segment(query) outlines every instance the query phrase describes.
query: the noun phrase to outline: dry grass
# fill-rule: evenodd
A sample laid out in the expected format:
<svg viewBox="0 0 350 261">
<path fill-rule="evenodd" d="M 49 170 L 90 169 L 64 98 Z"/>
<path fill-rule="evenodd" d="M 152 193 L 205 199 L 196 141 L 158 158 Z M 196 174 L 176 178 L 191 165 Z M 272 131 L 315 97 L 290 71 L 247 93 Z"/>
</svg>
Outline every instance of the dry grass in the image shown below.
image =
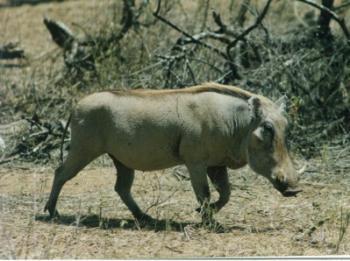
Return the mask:
<svg viewBox="0 0 350 261">
<path fill-rule="evenodd" d="M 64 186 L 58 205 L 61 217 L 58 221 L 48 221 L 42 210 L 50 189 L 53 170 L 47 167 L 37 168 L 21 168 L 0 169 L 0 210 L 0 258 L 138 258 L 161 257 L 256 256 L 313 255 L 350 254 L 350 234 L 346 232 L 345 220 L 350 211 L 350 194 L 349 185 L 344 182 L 334 181 L 328 184 L 327 179 L 317 182 L 308 176 L 303 178 L 303 193 L 295 198 L 283 198 L 262 178 L 257 176 L 247 169 L 240 171 L 231 171 L 230 175 L 233 188 L 231 199 L 228 205 L 216 215 L 216 219 L 227 229 L 224 233 L 215 233 L 199 226 L 200 218 L 198 213 L 194 211 L 197 206 L 189 181 L 176 179 L 172 173 L 172 169 L 160 172 L 141 173 L 137 172 L 133 193 L 142 208 L 159 221 L 158 225 L 140 228 L 134 222 L 131 215 L 113 189 L 115 174 L 113 168 L 88 168 Z M 342 226 L 345 233 L 341 234 Z"/>
</svg>

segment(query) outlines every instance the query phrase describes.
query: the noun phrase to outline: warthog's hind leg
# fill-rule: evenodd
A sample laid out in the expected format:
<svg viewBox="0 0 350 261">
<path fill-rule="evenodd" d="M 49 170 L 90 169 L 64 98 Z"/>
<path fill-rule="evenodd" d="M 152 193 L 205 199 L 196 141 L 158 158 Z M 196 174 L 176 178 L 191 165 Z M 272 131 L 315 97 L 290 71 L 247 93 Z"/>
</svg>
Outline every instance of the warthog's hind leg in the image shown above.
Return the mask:
<svg viewBox="0 0 350 261">
<path fill-rule="evenodd" d="M 111 155 L 110 156 L 112 159 L 117 170 L 117 180 L 115 184 L 115 190 L 118 194 L 124 203 L 132 213 L 135 218 L 136 219 L 141 222 L 149 222 L 154 220 L 151 217 L 143 212 L 139 207 L 133 198 L 131 193 L 131 189 L 134 179 L 134 170 L 127 167 L 117 160 Z"/>
<path fill-rule="evenodd" d="M 210 206 L 213 210 L 215 212 L 219 211 L 229 200 L 231 192 L 231 187 L 228 178 L 227 168 L 223 166 L 224 167 L 208 167 L 207 170 L 208 175 L 211 181 L 218 192 L 219 194 L 219 198 L 217 202 L 210 204 Z"/>
<path fill-rule="evenodd" d="M 49 199 L 45 207 L 44 211 L 48 210 L 51 218 L 52 218 L 58 215 L 58 213 L 56 210 L 56 205 L 58 197 L 63 186 L 66 182 L 72 178 L 83 168 L 91 161 L 99 155 L 92 154 L 87 150 L 85 150 L 83 154 L 80 150 L 75 150 L 73 147 L 69 152 L 69 153 L 65 161 L 60 167 L 56 169 L 53 183 Z"/>
</svg>

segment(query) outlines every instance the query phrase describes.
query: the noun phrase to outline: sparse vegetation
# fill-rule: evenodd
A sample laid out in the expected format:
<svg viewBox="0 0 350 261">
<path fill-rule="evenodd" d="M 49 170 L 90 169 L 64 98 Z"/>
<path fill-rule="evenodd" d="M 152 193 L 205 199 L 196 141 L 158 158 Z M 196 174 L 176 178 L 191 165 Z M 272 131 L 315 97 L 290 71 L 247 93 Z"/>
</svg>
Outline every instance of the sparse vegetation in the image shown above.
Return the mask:
<svg viewBox="0 0 350 261">
<path fill-rule="evenodd" d="M 350 27 L 350 2 L 346 0 L 320 0 L 315 2 L 321 9 L 301 0 L 263 1 L 246 0 L 164 1 L 111 0 L 99 1 L 19 1 L 0 0 L 0 47 L 10 43 L 18 43 L 25 58 L 0 60 L 0 258 L 113 258 L 272 255 L 312 255 L 349 254 L 350 168 L 350 46 L 348 31 Z M 110 162 L 104 158 L 97 161 L 68 186 L 61 197 L 60 208 L 64 215 L 54 222 L 48 221 L 42 211 L 48 195 L 53 169 L 59 162 L 59 149 L 65 122 L 75 102 L 88 93 L 104 89 L 145 88 L 179 88 L 208 81 L 213 81 L 235 85 L 276 99 L 283 95 L 288 97 L 287 109 L 292 127 L 288 139 L 298 167 L 308 164 L 301 179 L 304 189 L 303 195 L 289 200 L 282 198 L 264 181 L 248 170 L 231 172 L 232 194 L 230 202 L 216 218 L 224 228 L 221 235 L 197 226 L 201 216 L 194 210 L 197 206 L 188 180 L 179 169 L 148 173 L 138 173 L 134 193 L 145 210 L 158 220 L 154 225 L 143 227 L 133 221 L 129 213 L 115 193 L 110 181 L 114 179 Z M 62 21 L 72 33 L 70 40 L 52 40 L 43 22 L 44 14 L 48 21 Z M 68 135 L 63 149 L 68 149 Z"/>
</svg>

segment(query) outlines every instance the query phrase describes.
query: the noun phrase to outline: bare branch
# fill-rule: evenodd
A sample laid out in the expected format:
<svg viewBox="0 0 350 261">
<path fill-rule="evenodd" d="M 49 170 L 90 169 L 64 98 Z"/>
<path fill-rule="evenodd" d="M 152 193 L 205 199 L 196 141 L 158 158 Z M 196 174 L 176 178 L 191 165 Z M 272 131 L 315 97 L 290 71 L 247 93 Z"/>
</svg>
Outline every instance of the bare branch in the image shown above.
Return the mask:
<svg viewBox="0 0 350 261">
<path fill-rule="evenodd" d="M 134 15 L 135 1 L 133 0 L 123 0 L 124 3 L 123 8 L 123 15 L 121 20 L 120 23 L 122 26 L 122 28 L 118 35 L 110 39 L 111 43 L 113 41 L 117 42 L 123 38 L 124 36 L 134 24 L 135 22 L 135 13 Z"/>
<path fill-rule="evenodd" d="M 246 14 L 248 10 L 248 8 L 250 5 L 251 0 L 244 0 L 244 2 L 242 3 L 236 19 L 236 20 L 238 24 L 238 25 L 242 27 L 243 26 L 246 19 Z"/>
<path fill-rule="evenodd" d="M 307 4 L 316 8 L 324 12 L 326 12 L 338 23 L 347 39 L 349 44 L 350 44 L 350 33 L 347 27 L 346 26 L 344 18 L 340 18 L 335 12 L 324 6 L 312 1 L 308 0 L 296 0 L 298 1 Z"/>
<path fill-rule="evenodd" d="M 188 70 L 192 80 L 193 84 L 196 85 L 198 84 L 195 77 L 195 74 L 192 69 L 190 65 L 190 61 L 189 63 L 188 59 L 186 59 L 186 64 L 185 62 L 186 67 Z"/>
<path fill-rule="evenodd" d="M 59 21 L 55 21 L 50 19 L 46 17 L 45 16 L 43 21 L 46 27 L 50 33 L 53 41 L 60 47 L 64 49 L 70 48 L 72 46 L 70 46 L 73 42 L 75 39 L 75 37 L 71 30 L 63 23 Z"/>
<path fill-rule="evenodd" d="M 8 43 L 8 44 L 1 46 L 0 44 L 0 59 L 12 59 L 21 58 L 25 58 L 24 54 L 24 50 L 18 48 L 18 43 Z"/>
<path fill-rule="evenodd" d="M 185 36 L 192 40 L 192 42 L 200 45 L 204 47 L 213 51 L 218 54 L 226 60 L 228 59 L 227 55 L 225 53 L 211 45 L 201 41 L 193 37 L 193 36 L 181 29 L 177 26 L 168 20 L 161 16 L 159 14 L 161 4 L 161 0 L 159 0 L 158 3 L 156 11 L 152 14 L 161 21 L 168 25 Z"/>
<path fill-rule="evenodd" d="M 161 4 L 161 0 L 158 0 L 156 11 L 152 14 L 156 17 L 159 15 Z"/>
<path fill-rule="evenodd" d="M 266 15 L 272 0 L 268 0 L 266 3 L 264 8 L 263 9 L 263 10 L 257 18 L 254 24 L 249 27 L 242 33 L 233 41 L 227 46 L 226 51 L 228 57 L 232 60 L 232 58 L 230 55 L 230 51 L 238 42 L 243 40 L 250 32 L 260 25 L 262 21 Z"/>
<path fill-rule="evenodd" d="M 333 8 L 333 11 L 338 12 L 343 11 L 343 9 L 348 8 L 350 5 L 350 1 L 348 2 L 347 2 Z"/>
<path fill-rule="evenodd" d="M 220 14 L 213 11 L 212 14 L 214 22 L 219 26 L 219 29 L 214 32 L 217 34 L 225 34 L 230 36 L 237 37 L 239 36 L 239 34 L 233 30 L 222 21 Z"/>
<path fill-rule="evenodd" d="M 201 26 L 200 31 L 202 31 L 206 28 L 208 16 L 208 13 L 210 4 L 210 0 L 206 0 L 204 8 L 204 14 L 203 21 Z"/>
<path fill-rule="evenodd" d="M 327 11 L 323 10 L 321 10 L 318 21 L 319 27 L 319 37 L 327 39 L 332 36 L 331 34 L 330 23 L 331 19 L 332 19 L 330 15 Z M 322 0 L 322 5 L 327 8 L 331 10 L 333 6 L 334 0 Z"/>
<path fill-rule="evenodd" d="M 204 32 L 194 35 L 193 36 L 194 39 L 199 40 L 210 38 L 211 39 L 217 40 L 224 43 L 229 44 L 231 41 L 227 36 L 226 34 L 223 34 L 207 31 L 205 32 Z M 193 43 L 195 42 L 191 39 L 193 38 L 184 38 L 184 37 L 180 39 L 181 44 L 186 44 Z"/>
</svg>

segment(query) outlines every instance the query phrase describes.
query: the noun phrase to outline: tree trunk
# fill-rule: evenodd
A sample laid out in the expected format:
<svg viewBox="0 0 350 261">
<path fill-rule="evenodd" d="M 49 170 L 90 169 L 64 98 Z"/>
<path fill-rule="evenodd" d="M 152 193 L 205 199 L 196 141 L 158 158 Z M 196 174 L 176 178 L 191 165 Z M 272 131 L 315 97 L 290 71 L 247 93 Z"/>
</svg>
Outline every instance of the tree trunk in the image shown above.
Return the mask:
<svg viewBox="0 0 350 261">
<path fill-rule="evenodd" d="M 326 40 L 330 40 L 332 37 L 331 31 L 330 28 L 330 22 L 332 18 L 329 12 L 325 11 L 326 10 L 321 10 L 320 15 L 318 21 L 319 28 L 318 32 L 318 36 L 322 39 Z M 322 5 L 329 9 L 330 10 L 332 10 L 333 6 L 334 0 L 322 0 Z"/>
</svg>

